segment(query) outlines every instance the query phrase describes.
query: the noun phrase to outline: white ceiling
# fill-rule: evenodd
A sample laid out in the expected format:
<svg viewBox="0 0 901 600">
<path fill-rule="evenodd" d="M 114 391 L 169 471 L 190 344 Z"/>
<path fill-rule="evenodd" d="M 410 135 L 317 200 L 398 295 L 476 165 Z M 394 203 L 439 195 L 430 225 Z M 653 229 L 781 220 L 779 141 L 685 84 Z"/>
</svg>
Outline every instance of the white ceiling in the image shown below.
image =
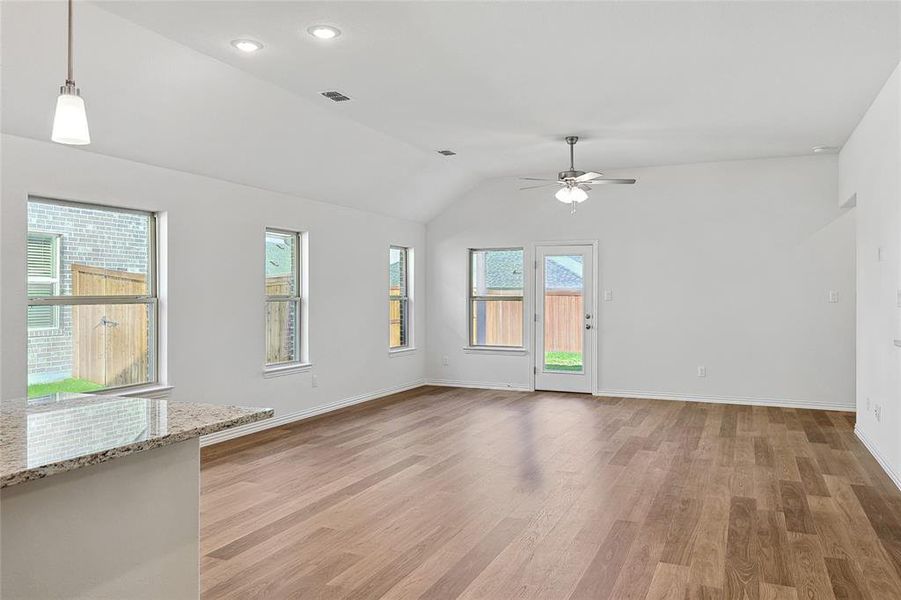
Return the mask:
<svg viewBox="0 0 901 600">
<path fill-rule="evenodd" d="M 79 5 L 78 80 L 89 103 L 96 151 L 418 220 L 428 220 L 467 188 L 484 178 L 520 174 L 551 176 L 567 164 L 564 134 L 585 136 L 577 148 L 576 167 L 595 170 L 808 153 L 813 145 L 841 145 L 899 60 L 899 5 L 894 2 L 495 2 L 168 2 L 120 1 Z M 61 3 L 3 3 L 3 131 L 44 139 L 50 130 L 45 118 L 62 77 L 64 9 Z M 311 38 L 304 30 L 316 22 L 337 25 L 344 35 L 329 43 Z M 239 54 L 228 42 L 241 36 L 260 40 L 266 48 L 252 55 Z M 318 95 L 329 88 L 345 92 L 353 101 L 336 105 Z M 434 152 L 446 147 L 460 154 L 446 159 Z M 20 23 L 8 28 L 10 12 Z"/>
</svg>

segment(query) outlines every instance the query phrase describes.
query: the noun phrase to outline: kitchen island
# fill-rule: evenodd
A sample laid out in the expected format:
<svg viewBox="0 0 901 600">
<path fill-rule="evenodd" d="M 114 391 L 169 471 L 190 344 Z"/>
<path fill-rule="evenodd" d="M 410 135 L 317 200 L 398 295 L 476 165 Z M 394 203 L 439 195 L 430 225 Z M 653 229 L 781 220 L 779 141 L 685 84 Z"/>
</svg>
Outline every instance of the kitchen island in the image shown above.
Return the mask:
<svg viewBox="0 0 901 600">
<path fill-rule="evenodd" d="M 271 417 L 272 409 L 237 407 L 153 399 L 80 394 L 58 394 L 37 398 L 0 401 L 0 597 L 7 599 L 196 599 L 199 594 L 199 536 L 200 436 Z"/>
</svg>

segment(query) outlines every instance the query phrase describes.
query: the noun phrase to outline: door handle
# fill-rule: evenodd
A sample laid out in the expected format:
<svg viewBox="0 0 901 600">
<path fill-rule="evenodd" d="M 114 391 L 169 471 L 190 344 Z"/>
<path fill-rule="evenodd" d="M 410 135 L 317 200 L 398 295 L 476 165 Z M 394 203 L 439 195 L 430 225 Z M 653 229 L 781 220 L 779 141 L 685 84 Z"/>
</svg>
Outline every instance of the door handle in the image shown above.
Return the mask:
<svg viewBox="0 0 901 600">
<path fill-rule="evenodd" d="M 585 324 L 585 328 L 586 330 L 590 330 L 592 328 L 591 324 L 587 324 L 589 323 Z"/>
</svg>

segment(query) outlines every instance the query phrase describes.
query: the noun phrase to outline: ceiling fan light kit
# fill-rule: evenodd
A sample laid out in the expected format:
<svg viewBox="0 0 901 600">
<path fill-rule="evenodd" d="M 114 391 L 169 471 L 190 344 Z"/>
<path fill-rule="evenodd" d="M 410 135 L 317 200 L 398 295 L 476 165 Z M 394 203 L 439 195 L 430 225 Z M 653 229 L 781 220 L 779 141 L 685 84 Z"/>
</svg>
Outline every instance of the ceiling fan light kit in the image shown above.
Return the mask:
<svg viewBox="0 0 901 600">
<path fill-rule="evenodd" d="M 576 136 L 566 136 L 565 141 L 570 147 L 570 165 L 568 170 L 560 171 L 556 180 L 527 177 L 519 178 L 526 181 L 541 181 L 546 183 L 519 188 L 525 190 L 556 185 L 562 186 L 555 194 L 555 198 L 561 202 L 571 206 L 571 213 L 575 213 L 576 206 L 588 198 L 588 192 L 592 190 L 591 186 L 597 184 L 634 184 L 636 179 L 610 178 L 603 178 L 603 174 L 599 172 L 576 170 L 574 166 L 574 147 L 580 138 Z"/>
</svg>

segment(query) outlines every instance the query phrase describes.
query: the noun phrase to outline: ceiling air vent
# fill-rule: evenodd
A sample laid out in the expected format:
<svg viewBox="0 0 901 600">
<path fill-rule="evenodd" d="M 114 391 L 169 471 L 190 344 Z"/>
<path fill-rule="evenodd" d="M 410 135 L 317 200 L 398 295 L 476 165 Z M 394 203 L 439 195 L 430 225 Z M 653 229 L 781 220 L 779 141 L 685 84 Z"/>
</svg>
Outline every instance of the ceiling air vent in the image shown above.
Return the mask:
<svg viewBox="0 0 901 600">
<path fill-rule="evenodd" d="M 337 91 L 326 91 L 321 93 L 323 96 L 336 102 L 342 102 L 350 100 L 350 98 L 342 93 Z"/>
<path fill-rule="evenodd" d="M 445 156 L 454 156 L 457 154 L 454 151 L 445 149 L 446 150 L 438 150 L 437 152 L 442 155 Z"/>
</svg>

